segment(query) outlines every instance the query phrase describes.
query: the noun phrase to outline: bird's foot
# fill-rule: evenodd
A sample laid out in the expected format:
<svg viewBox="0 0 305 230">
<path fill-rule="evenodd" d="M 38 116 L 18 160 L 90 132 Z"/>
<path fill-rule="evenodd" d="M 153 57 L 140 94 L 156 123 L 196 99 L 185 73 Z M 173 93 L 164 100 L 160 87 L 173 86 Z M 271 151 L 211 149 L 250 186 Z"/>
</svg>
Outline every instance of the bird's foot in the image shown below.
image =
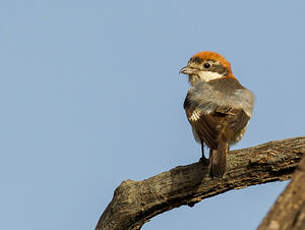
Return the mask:
<svg viewBox="0 0 305 230">
<path fill-rule="evenodd" d="M 206 165 L 209 165 L 209 159 L 208 159 L 204 156 L 202 156 L 199 160 L 199 162 L 201 162 Z"/>
</svg>

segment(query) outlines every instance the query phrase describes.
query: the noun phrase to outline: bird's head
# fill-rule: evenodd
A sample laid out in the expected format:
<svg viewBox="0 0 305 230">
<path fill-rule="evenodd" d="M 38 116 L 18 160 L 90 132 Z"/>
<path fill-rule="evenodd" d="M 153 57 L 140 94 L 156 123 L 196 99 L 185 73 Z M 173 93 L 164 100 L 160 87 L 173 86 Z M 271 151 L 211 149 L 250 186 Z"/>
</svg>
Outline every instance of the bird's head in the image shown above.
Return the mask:
<svg viewBox="0 0 305 230">
<path fill-rule="evenodd" d="M 187 74 L 189 77 L 189 82 L 193 85 L 198 81 L 203 81 L 207 82 L 211 80 L 222 78 L 230 78 L 237 79 L 233 76 L 230 64 L 224 57 L 217 53 L 208 51 L 203 51 L 199 52 L 192 56 L 187 65 L 180 70 L 179 73 Z"/>
</svg>

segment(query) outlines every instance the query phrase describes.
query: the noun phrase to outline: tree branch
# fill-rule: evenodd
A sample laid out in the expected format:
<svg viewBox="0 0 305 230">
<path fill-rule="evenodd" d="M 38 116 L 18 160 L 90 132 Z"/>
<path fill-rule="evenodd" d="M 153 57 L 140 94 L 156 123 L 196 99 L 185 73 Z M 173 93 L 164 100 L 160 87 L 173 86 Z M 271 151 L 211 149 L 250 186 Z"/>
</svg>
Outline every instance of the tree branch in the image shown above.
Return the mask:
<svg viewBox="0 0 305 230">
<path fill-rule="evenodd" d="M 185 166 L 180 166 L 142 181 L 135 181 L 129 180 L 123 181 L 119 187 L 115 190 L 113 198 L 103 213 L 96 227 L 96 230 L 140 230 L 143 224 L 153 217 L 161 213 L 183 205 L 187 205 L 192 206 L 203 199 L 234 189 L 244 188 L 248 186 L 281 180 L 286 180 L 290 178 L 297 165 L 305 151 L 305 137 L 299 137 L 279 141 L 275 141 L 256 146 L 249 148 L 229 152 L 227 174 L 222 178 L 216 178 L 212 179 L 209 175 L 207 166 L 200 162 Z"/>
<path fill-rule="evenodd" d="M 279 197 L 257 230 L 301 230 L 305 229 L 305 157 L 303 157 L 301 163 L 300 161 L 299 166 L 293 175 L 291 182 L 289 184 L 285 190 Z"/>
</svg>

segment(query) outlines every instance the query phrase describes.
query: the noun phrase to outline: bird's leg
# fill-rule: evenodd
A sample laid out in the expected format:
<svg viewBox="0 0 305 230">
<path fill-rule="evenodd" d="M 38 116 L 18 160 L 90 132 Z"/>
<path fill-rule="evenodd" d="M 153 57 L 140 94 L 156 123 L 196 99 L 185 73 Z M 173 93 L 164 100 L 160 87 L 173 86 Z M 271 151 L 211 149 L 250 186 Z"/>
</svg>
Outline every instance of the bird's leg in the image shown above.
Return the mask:
<svg viewBox="0 0 305 230">
<path fill-rule="evenodd" d="M 200 161 L 204 162 L 205 164 L 209 164 L 209 160 L 205 157 L 204 152 L 204 144 L 202 140 L 201 141 L 201 149 L 202 157 L 201 155 Z"/>
<path fill-rule="evenodd" d="M 205 158 L 204 153 L 204 144 L 202 140 L 201 143 L 201 148 L 202 158 Z"/>
</svg>

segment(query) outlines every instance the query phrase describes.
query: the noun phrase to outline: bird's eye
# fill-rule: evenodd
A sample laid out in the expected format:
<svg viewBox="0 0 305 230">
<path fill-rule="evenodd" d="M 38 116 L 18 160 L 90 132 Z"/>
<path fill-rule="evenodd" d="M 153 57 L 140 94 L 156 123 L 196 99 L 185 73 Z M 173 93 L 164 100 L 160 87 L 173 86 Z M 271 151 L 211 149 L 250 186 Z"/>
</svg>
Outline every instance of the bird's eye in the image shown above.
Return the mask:
<svg viewBox="0 0 305 230">
<path fill-rule="evenodd" d="M 208 69 L 208 67 L 209 69 L 211 65 L 208 63 L 204 63 L 204 68 Z"/>
</svg>

